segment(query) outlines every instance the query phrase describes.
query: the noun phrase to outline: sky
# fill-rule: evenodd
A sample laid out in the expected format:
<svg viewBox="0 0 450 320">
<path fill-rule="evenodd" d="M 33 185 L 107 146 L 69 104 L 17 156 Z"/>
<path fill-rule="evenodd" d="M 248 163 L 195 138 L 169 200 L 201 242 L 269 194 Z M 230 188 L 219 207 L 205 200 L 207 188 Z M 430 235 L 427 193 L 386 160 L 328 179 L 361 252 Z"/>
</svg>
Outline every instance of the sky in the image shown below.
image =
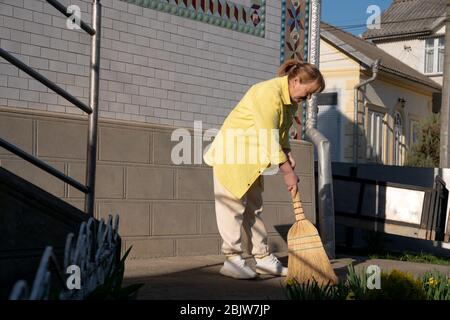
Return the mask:
<svg viewBox="0 0 450 320">
<path fill-rule="evenodd" d="M 378 6 L 382 12 L 389 7 L 393 0 L 322 0 L 322 21 L 338 27 L 348 32 L 358 35 L 362 33 L 366 30 L 366 23 L 368 19 L 374 12 L 367 13 L 368 6 L 374 5 Z"/>
</svg>

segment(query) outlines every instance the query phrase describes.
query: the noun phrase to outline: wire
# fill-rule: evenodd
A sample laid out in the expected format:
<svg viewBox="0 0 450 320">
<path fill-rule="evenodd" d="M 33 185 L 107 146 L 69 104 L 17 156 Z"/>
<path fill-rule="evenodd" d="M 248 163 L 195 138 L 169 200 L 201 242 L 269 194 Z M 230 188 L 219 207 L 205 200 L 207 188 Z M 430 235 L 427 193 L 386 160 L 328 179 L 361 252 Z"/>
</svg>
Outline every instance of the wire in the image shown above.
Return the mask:
<svg viewBox="0 0 450 320">
<path fill-rule="evenodd" d="M 420 18 L 412 19 L 408 19 L 392 21 L 384 21 L 381 19 L 380 25 L 384 25 L 395 24 L 400 23 L 411 22 L 415 22 L 421 20 L 427 20 L 439 18 L 443 18 L 444 16 L 445 15 L 441 15 L 437 16 L 432 16 Z M 325 27 L 324 29 L 332 30 L 333 27 L 338 29 L 345 30 L 358 29 L 367 27 L 366 23 L 362 24 L 344 25 L 337 25 L 335 26 L 330 24 L 330 28 Z"/>
</svg>

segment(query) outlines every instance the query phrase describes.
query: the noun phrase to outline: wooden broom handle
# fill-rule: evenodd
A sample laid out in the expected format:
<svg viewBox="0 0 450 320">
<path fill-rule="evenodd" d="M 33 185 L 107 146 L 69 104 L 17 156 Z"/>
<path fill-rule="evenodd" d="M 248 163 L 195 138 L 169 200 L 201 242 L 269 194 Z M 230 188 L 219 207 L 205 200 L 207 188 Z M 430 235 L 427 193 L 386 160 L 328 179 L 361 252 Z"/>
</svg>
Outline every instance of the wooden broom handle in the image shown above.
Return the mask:
<svg viewBox="0 0 450 320">
<path fill-rule="evenodd" d="M 304 211 L 303 210 L 301 201 L 299 193 L 297 188 L 297 191 L 295 196 L 292 200 L 293 204 L 295 217 L 296 221 L 300 221 L 306 219 L 304 215 Z"/>
</svg>

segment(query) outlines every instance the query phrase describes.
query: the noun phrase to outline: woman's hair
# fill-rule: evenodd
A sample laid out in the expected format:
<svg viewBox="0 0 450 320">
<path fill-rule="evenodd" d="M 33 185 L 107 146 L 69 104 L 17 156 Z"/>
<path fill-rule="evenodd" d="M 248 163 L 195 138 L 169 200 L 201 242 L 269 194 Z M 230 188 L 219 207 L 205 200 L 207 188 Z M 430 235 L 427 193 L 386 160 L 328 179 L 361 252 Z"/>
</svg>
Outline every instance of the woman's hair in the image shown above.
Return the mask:
<svg viewBox="0 0 450 320">
<path fill-rule="evenodd" d="M 277 74 L 279 77 L 288 75 L 289 80 L 298 76 L 302 82 L 308 82 L 313 81 L 318 84 L 318 89 L 316 93 L 322 92 L 325 88 L 325 82 L 323 76 L 319 70 L 316 66 L 312 64 L 299 61 L 296 59 L 289 59 L 284 62 L 279 68 Z"/>
</svg>

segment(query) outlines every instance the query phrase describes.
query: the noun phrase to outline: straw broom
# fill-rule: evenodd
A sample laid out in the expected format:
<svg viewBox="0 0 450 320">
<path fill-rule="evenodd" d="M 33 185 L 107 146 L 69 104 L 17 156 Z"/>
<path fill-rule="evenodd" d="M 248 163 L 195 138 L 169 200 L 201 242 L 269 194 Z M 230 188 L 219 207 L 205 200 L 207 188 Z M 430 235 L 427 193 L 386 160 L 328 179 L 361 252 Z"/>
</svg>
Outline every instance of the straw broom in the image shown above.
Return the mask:
<svg viewBox="0 0 450 320">
<path fill-rule="evenodd" d="M 296 221 L 289 230 L 288 235 L 288 248 L 289 252 L 287 280 L 294 279 L 299 283 L 304 283 L 317 281 L 319 285 L 336 284 L 338 279 L 331 265 L 322 243 L 321 239 L 316 228 L 310 221 L 305 218 L 298 190 L 293 200 L 294 210 Z"/>
</svg>

